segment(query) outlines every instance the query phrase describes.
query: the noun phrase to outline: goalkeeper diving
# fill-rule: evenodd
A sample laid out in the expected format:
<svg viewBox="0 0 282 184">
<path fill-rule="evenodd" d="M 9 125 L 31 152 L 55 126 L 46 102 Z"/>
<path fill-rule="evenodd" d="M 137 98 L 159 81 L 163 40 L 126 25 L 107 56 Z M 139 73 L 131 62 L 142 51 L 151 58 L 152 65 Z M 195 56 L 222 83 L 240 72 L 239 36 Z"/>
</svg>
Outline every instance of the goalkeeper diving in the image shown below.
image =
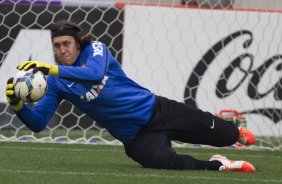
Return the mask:
<svg viewBox="0 0 282 184">
<path fill-rule="evenodd" d="M 27 70 L 40 71 L 47 75 L 48 89 L 44 97 L 37 102 L 33 108 L 28 106 L 15 96 L 12 80 L 8 80 L 6 91 L 7 100 L 21 121 L 32 131 L 39 132 L 45 128 L 62 100 L 67 100 L 106 129 L 114 137 L 123 143 L 126 155 L 146 168 L 181 170 L 206 170 L 229 171 L 254 172 L 255 168 L 250 162 L 238 160 L 230 160 L 221 155 L 214 155 L 208 160 L 199 160 L 189 155 L 179 154 L 172 148 L 171 141 L 174 140 L 186 143 L 209 145 L 219 147 L 230 146 L 237 142 L 246 145 L 254 144 L 256 140 L 255 136 L 245 128 L 239 128 L 232 122 L 220 118 L 196 108 L 155 94 L 135 82 L 126 76 L 119 63 L 113 56 L 105 44 L 98 41 L 94 41 L 91 35 L 82 36 L 82 30 L 77 24 L 67 21 L 58 21 L 51 26 L 52 43 L 57 64 L 53 65 L 38 61 L 27 61 L 20 64 L 17 68 L 21 70 Z"/>
</svg>

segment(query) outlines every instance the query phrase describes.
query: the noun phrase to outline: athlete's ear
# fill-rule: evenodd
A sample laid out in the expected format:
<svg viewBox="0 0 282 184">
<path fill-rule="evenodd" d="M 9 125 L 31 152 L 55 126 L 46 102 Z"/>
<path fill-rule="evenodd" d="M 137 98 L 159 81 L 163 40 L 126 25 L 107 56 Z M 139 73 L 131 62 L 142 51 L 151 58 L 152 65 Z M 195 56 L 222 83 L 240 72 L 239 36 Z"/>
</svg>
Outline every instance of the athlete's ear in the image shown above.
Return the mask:
<svg viewBox="0 0 282 184">
<path fill-rule="evenodd" d="M 77 49 L 80 49 L 80 45 L 77 41 L 76 46 L 77 44 Z"/>
</svg>

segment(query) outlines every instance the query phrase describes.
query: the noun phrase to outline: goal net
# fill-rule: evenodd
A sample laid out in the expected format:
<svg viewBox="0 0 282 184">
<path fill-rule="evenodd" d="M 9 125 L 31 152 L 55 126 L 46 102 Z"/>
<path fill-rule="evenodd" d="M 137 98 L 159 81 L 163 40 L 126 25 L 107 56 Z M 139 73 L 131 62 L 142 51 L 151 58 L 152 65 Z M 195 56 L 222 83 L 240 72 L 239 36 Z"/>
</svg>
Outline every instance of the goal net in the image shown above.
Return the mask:
<svg viewBox="0 0 282 184">
<path fill-rule="evenodd" d="M 61 103 L 45 130 L 39 133 L 34 133 L 27 129 L 16 116 L 7 103 L 5 95 L 5 84 L 8 78 L 13 77 L 16 72 L 16 66 L 21 62 L 27 60 L 38 60 L 54 63 L 49 27 L 54 21 L 65 19 L 76 22 L 99 40 L 105 43 L 121 64 L 128 76 L 155 93 L 202 109 L 230 119 L 240 126 L 246 126 L 255 133 L 258 138 L 256 148 L 281 149 L 282 117 L 282 51 L 282 13 L 278 10 L 235 7 L 231 1 L 217 2 L 209 1 L 151 1 L 147 0 L 118 2 L 112 1 L 15 1 L 0 0 L 0 78 L 1 82 L 0 101 L 0 140 L 13 141 L 59 142 L 105 144 L 121 144 L 104 129 L 67 101 Z M 177 146 L 187 146 L 189 145 L 173 142 Z"/>
</svg>

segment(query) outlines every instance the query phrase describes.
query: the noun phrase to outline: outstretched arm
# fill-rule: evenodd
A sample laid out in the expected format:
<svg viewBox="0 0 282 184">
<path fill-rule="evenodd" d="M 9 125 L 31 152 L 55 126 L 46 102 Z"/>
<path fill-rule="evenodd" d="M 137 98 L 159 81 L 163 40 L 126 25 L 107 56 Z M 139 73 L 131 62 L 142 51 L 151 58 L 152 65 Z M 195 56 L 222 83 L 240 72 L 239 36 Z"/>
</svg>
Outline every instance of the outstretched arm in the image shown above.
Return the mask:
<svg viewBox="0 0 282 184">
<path fill-rule="evenodd" d="M 107 47 L 100 42 L 94 42 L 83 51 L 83 62 L 73 66 L 54 65 L 38 61 L 27 61 L 20 64 L 17 68 L 20 70 L 28 70 L 33 68 L 35 72 L 39 70 L 43 72 L 46 75 L 57 75 L 61 78 L 77 81 L 101 81 L 106 73 L 108 67 L 108 63 L 107 59 L 108 55 Z"/>
<path fill-rule="evenodd" d="M 34 132 L 39 132 L 43 130 L 46 126 L 54 113 L 58 105 L 59 104 L 57 100 L 54 100 L 54 97 L 47 95 L 41 99 L 35 106 L 33 109 L 24 104 L 22 109 L 18 110 L 20 111 L 15 111 L 20 120 L 31 130 Z"/>
<path fill-rule="evenodd" d="M 103 45 L 101 42 L 94 42 L 83 51 L 86 57 L 84 62 L 79 66 L 65 66 L 59 65 L 59 75 L 61 78 L 65 78 L 70 80 L 87 81 L 101 81 L 103 78 L 108 68 L 108 53 L 107 48 L 104 43 Z"/>
<path fill-rule="evenodd" d="M 22 108 L 16 111 L 15 112 L 22 122 L 31 130 L 35 132 L 39 132 L 43 130 L 45 128 L 49 121 L 52 117 L 55 111 L 61 100 L 55 91 L 51 81 L 47 79 L 48 83 L 48 89 L 46 94 L 42 99 L 38 101 L 34 108 L 31 108 L 24 104 Z"/>
</svg>

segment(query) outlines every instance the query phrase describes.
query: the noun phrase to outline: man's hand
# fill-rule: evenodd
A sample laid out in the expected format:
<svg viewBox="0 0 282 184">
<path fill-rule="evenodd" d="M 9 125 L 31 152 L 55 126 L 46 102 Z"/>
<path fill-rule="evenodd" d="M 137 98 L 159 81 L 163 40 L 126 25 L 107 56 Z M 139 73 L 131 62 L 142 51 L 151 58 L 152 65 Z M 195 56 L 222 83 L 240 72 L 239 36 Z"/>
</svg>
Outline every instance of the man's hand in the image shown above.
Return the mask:
<svg viewBox="0 0 282 184">
<path fill-rule="evenodd" d="M 7 100 L 10 104 L 13 110 L 14 109 L 16 111 L 20 110 L 23 106 L 23 102 L 19 99 L 17 97 L 15 94 L 13 82 L 13 78 L 11 78 L 7 81 L 6 92 L 5 90 L 6 94 Z"/>
<path fill-rule="evenodd" d="M 22 63 L 17 67 L 17 69 L 26 71 L 32 68 L 34 68 L 33 73 L 37 73 L 35 72 L 40 71 L 45 75 L 57 75 L 59 74 L 59 70 L 57 65 L 54 65 L 42 62 L 36 61 L 26 61 Z"/>
</svg>

